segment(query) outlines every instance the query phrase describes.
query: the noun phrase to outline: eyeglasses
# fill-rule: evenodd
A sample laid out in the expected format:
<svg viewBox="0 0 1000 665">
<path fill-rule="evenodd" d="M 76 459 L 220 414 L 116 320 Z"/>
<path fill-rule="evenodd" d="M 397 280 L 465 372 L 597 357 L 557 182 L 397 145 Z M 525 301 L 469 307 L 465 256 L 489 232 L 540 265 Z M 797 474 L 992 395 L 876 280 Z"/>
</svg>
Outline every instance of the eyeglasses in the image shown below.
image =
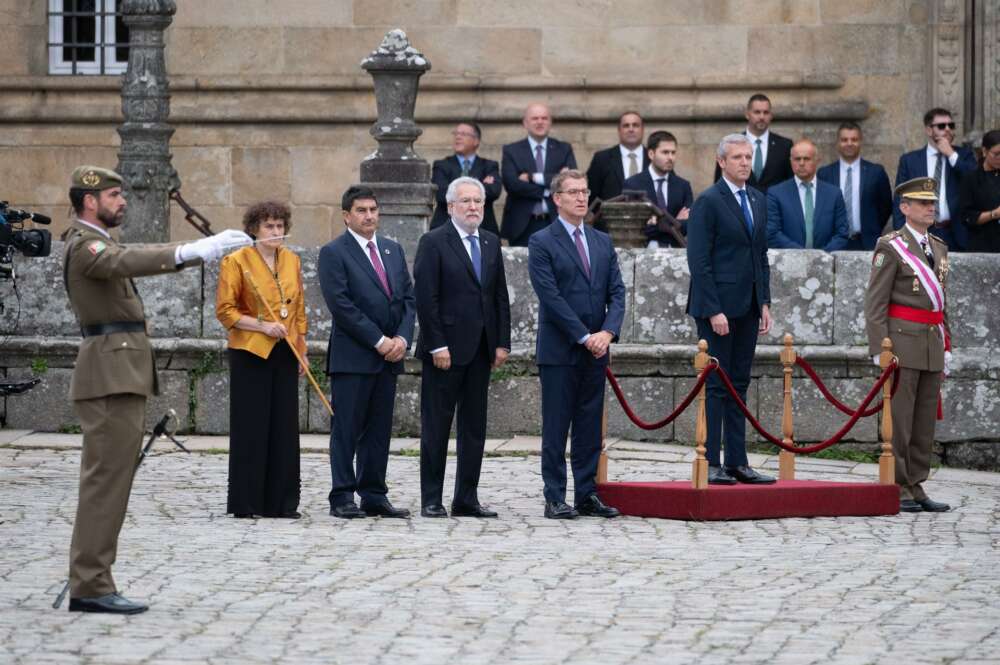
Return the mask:
<svg viewBox="0 0 1000 665">
<path fill-rule="evenodd" d="M 475 205 L 479 206 L 484 204 L 485 200 L 482 198 L 472 198 L 466 197 L 464 198 L 456 199 L 456 202 L 466 206 L 471 205 Z"/>
<path fill-rule="evenodd" d="M 591 190 L 589 189 L 571 189 L 567 190 L 560 190 L 555 193 L 565 194 L 570 197 L 574 197 L 585 196 L 589 197 Z"/>
<path fill-rule="evenodd" d="M 956 127 L 956 122 L 942 122 L 940 123 L 934 123 L 930 125 L 930 126 L 942 131 L 946 129 L 954 130 Z"/>
<path fill-rule="evenodd" d="M 451 133 L 453 137 L 459 137 L 476 138 L 476 134 L 472 132 L 462 131 L 452 131 Z"/>
</svg>

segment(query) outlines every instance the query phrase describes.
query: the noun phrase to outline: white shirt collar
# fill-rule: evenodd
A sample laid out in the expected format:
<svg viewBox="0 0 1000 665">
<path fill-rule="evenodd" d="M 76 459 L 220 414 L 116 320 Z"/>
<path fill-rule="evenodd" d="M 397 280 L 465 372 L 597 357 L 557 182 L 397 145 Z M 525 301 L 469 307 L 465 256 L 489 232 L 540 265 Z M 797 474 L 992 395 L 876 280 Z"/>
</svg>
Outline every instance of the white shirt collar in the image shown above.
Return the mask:
<svg viewBox="0 0 1000 665">
<path fill-rule="evenodd" d="M 368 248 L 367 246 L 370 241 L 375 243 L 376 249 L 378 246 L 377 240 L 376 238 L 377 234 L 373 234 L 370 240 L 365 238 L 348 227 L 347 230 L 359 245 L 367 254 Z"/>
<path fill-rule="evenodd" d="M 936 157 L 940 152 L 935 146 L 930 143 L 927 144 L 926 152 L 929 157 Z M 948 158 L 945 158 L 947 162 Z"/>
<path fill-rule="evenodd" d="M 111 237 L 107 230 L 101 227 L 94 224 L 81 219 L 78 217 L 76 221 L 96 231 L 111 240 Z"/>
<path fill-rule="evenodd" d="M 642 154 L 642 150 L 644 146 L 640 145 L 635 148 L 631 150 L 622 144 L 619 144 L 620 153 L 623 159 L 628 159 L 628 155 L 634 154 L 639 161 L 641 166 Z"/>
<path fill-rule="evenodd" d="M 841 168 L 845 170 L 850 167 L 859 167 L 861 160 L 860 154 L 853 162 L 848 162 L 841 156 L 839 160 L 840 162 Z"/>
<path fill-rule="evenodd" d="M 667 172 L 663 175 L 659 175 L 655 170 L 651 162 L 647 170 L 654 183 L 659 179 L 663 178 L 668 185 L 671 172 Z"/>
<path fill-rule="evenodd" d="M 912 236 L 917 240 L 918 244 L 922 244 L 928 242 L 926 234 L 922 234 L 906 222 L 905 227 Z"/>
<path fill-rule="evenodd" d="M 547 143 L 548 137 L 545 137 L 541 142 L 537 141 L 530 135 L 528 135 L 528 139 L 531 150 L 533 154 L 538 146 L 542 146 L 543 151 L 547 151 Z"/>
<path fill-rule="evenodd" d="M 746 190 L 746 186 L 741 187 L 736 185 L 730 181 L 723 174 L 722 179 L 730 189 L 733 195 L 738 196 L 738 192 L 741 190 Z"/>
<path fill-rule="evenodd" d="M 478 242 L 479 234 L 479 230 L 478 226 L 474 232 L 470 234 L 464 229 L 451 217 L 450 220 L 456 230 L 463 241 L 470 236 L 476 237 Z"/>
<path fill-rule="evenodd" d="M 745 133 L 747 137 L 756 148 L 756 141 L 759 139 L 761 142 L 762 146 L 768 145 L 769 137 L 769 127 L 760 137 L 756 136 L 751 132 L 749 127 L 746 128 Z"/>
<path fill-rule="evenodd" d="M 804 181 L 797 176 L 794 176 L 794 178 L 798 187 L 802 187 L 804 183 L 809 182 L 815 190 L 816 178 L 815 174 L 810 181 Z"/>
</svg>

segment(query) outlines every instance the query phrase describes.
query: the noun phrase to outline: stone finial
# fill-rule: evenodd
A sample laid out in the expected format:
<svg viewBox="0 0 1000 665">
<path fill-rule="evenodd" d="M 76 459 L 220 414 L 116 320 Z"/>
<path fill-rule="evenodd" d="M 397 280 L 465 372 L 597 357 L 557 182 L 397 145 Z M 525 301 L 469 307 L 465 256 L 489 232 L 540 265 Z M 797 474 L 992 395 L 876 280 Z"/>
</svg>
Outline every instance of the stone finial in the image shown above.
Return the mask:
<svg viewBox="0 0 1000 665">
<path fill-rule="evenodd" d="M 405 32 L 397 28 L 386 33 L 380 45 L 361 62 L 361 66 L 364 70 L 411 68 L 425 71 L 430 69 L 430 64 L 421 52 L 414 48 L 410 43 Z"/>
<path fill-rule="evenodd" d="M 122 14 L 127 14 L 135 16 L 144 15 L 172 15 L 176 14 L 176 5 L 175 0 L 124 0 L 121 7 Z"/>
</svg>

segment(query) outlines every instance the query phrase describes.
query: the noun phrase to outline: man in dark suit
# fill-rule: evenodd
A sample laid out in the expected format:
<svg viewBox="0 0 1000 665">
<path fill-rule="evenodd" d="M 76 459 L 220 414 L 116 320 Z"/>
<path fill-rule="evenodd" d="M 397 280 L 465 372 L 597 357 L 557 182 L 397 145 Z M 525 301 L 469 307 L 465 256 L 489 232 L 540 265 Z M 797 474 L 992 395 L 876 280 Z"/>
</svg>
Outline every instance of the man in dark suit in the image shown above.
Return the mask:
<svg viewBox="0 0 1000 665">
<path fill-rule="evenodd" d="M 761 193 L 747 186 L 753 162 L 753 144 L 744 134 L 731 134 L 722 139 L 717 152 L 722 178 L 698 197 L 693 206 L 689 226 L 687 254 L 691 278 L 687 311 L 695 320 L 699 336 L 708 342 L 708 351 L 729 375 L 741 399 L 745 402 L 758 334 L 766 334 L 771 328 L 769 277 L 767 251 L 765 198 Z M 709 462 L 709 484 L 773 483 L 774 479 L 758 473 L 748 465 L 745 447 L 745 419 L 718 376 L 713 372 L 708 379 L 706 456 Z M 720 449 L 723 436 L 725 440 L 725 467 L 720 466 Z"/>
<path fill-rule="evenodd" d="M 413 337 L 415 314 L 413 289 L 402 248 L 394 241 L 376 235 L 379 219 L 378 204 L 373 190 L 362 186 L 351 186 L 342 196 L 342 205 L 346 231 L 321 249 L 318 270 L 321 289 L 333 321 L 328 351 L 327 371 L 331 379 L 332 402 L 335 411 L 332 421 L 330 448 L 332 487 L 329 497 L 331 515 L 343 518 L 374 516 L 406 518 L 410 511 L 395 508 L 387 498 L 386 474 L 397 377 L 403 370 L 403 358 Z M 360 510 L 354 502 L 355 491 L 361 498 Z M 354 466 L 355 453 L 357 457 L 356 474 Z"/>
<path fill-rule="evenodd" d="M 892 212 L 892 196 L 890 183 L 884 168 L 880 165 L 861 158 L 862 132 L 860 126 L 853 122 L 848 121 L 841 124 L 838 130 L 837 151 L 841 158 L 819 169 L 817 173 L 818 180 L 834 185 L 840 189 L 844 199 L 849 231 L 847 250 L 873 250 Z"/>
<path fill-rule="evenodd" d="M 900 158 L 895 181 L 896 187 L 915 178 L 931 176 L 940 184 L 936 193 L 938 200 L 934 223 L 930 232 L 945 242 L 951 251 L 964 251 L 968 240 L 968 231 L 959 220 L 959 193 L 962 174 L 973 171 L 978 167 L 975 157 L 969 148 L 954 147 L 956 125 L 949 110 L 941 108 L 933 108 L 924 115 L 925 132 L 928 141 L 925 147 L 903 154 Z M 897 195 L 894 199 L 894 228 L 899 229 L 905 222 L 905 216 L 899 208 L 900 199 Z"/>
<path fill-rule="evenodd" d="M 457 467 L 452 510 L 453 516 L 496 517 L 497 513 L 481 505 L 477 493 L 486 433 L 488 387 L 491 368 L 498 368 L 507 360 L 510 344 L 510 313 L 506 281 L 499 237 L 481 228 L 486 192 L 481 181 L 471 177 L 459 177 L 445 189 L 450 221 L 420 238 L 414 266 L 417 313 L 421 329 L 416 355 L 423 360 L 421 382 L 421 514 L 425 517 L 448 517 L 441 501 L 449 434 L 457 408 Z"/>
<path fill-rule="evenodd" d="M 596 199 L 608 200 L 621 194 L 625 180 L 646 170 L 649 164 L 649 159 L 642 147 L 644 128 L 642 117 L 636 111 L 627 111 L 620 116 L 618 126 L 619 144 L 599 151 L 595 153 L 586 174 L 591 191 L 591 203 Z"/>
<path fill-rule="evenodd" d="M 843 197 L 838 188 L 816 178 L 817 154 L 816 146 L 809 139 L 801 139 L 794 144 L 791 153 L 792 168 L 795 174 L 794 178 L 771 187 L 766 196 L 767 210 L 768 245 L 772 248 L 822 249 L 829 252 L 847 249 L 849 230 Z"/>
<path fill-rule="evenodd" d="M 651 202 L 674 217 L 681 225 L 680 232 L 686 235 L 689 210 L 693 200 L 692 189 L 689 182 L 675 173 L 674 168 L 677 152 L 677 140 L 670 132 L 656 131 L 651 134 L 647 146 L 647 153 L 650 163 L 647 169 L 625 180 L 623 189 L 644 191 Z M 652 217 L 646 225 L 644 231 L 648 239 L 648 248 L 681 246 L 671 234 L 658 228 L 656 218 Z"/>
<path fill-rule="evenodd" d="M 452 132 L 454 155 L 435 161 L 432 168 L 432 182 L 437 186 L 436 195 L 437 205 L 429 228 L 434 229 L 450 220 L 446 198 L 446 192 L 450 183 L 459 177 L 466 176 L 476 178 L 485 186 L 485 203 L 481 228 L 499 236 L 499 231 L 494 212 L 493 205 L 502 192 L 498 162 L 481 157 L 477 153 L 481 139 L 481 130 L 478 124 L 471 122 L 460 122 Z"/>
<path fill-rule="evenodd" d="M 620 512 L 602 503 L 596 492 L 596 475 L 601 446 L 601 426 L 609 345 L 618 338 L 624 315 L 625 291 L 616 254 L 609 236 L 584 224 L 589 193 L 585 175 L 575 169 L 563 172 L 551 180 L 558 217 L 550 226 L 531 237 L 529 244 L 529 276 L 539 301 L 539 312 L 536 354 L 542 393 L 542 474 L 544 483 L 545 517 L 555 519 L 572 519 L 580 515 L 615 517 Z M 571 463 L 574 479 L 575 509 L 566 504 L 566 439 L 572 426 Z"/>
<path fill-rule="evenodd" d="M 751 172 L 748 185 L 766 194 L 770 186 L 789 179 L 793 176 L 790 163 L 791 140 L 770 131 L 769 127 L 773 119 L 770 99 L 765 95 L 758 93 L 750 96 L 745 113 L 748 125 L 744 133 L 751 142 L 753 149 Z M 714 177 L 717 182 L 722 173 L 717 163 Z"/>
<path fill-rule="evenodd" d="M 506 238 L 511 246 L 527 246 L 529 237 L 537 231 L 547 227 L 552 220 L 555 208 L 550 189 L 550 184 L 553 177 L 563 170 L 576 168 L 576 161 L 571 145 L 550 137 L 549 133 L 552 124 L 551 113 L 547 105 L 534 103 L 527 107 L 522 123 L 529 134 L 526 139 L 503 146 L 501 170 L 503 185 L 507 192 L 502 219 L 501 237 Z"/>
</svg>

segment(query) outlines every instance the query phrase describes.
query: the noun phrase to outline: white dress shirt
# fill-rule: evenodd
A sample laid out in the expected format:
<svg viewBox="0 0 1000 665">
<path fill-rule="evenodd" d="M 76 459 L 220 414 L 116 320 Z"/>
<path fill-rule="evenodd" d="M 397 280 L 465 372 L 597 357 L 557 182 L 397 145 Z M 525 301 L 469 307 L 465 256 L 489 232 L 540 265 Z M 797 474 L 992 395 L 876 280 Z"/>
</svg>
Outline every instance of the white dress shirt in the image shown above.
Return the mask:
<svg viewBox="0 0 1000 665">
<path fill-rule="evenodd" d="M 626 179 L 629 177 L 630 162 L 629 155 L 635 155 L 637 167 L 636 174 L 641 173 L 643 161 L 643 157 L 642 153 L 643 149 L 642 144 L 631 150 L 626 147 L 626 146 L 619 144 L 623 173 Z"/>
<path fill-rule="evenodd" d="M 376 238 L 376 234 L 373 233 L 371 239 L 367 239 L 355 232 L 351 228 L 347 228 L 348 233 L 354 238 L 361 248 L 366 258 L 368 258 L 374 269 L 378 272 L 374 264 L 371 260 L 371 256 L 368 249 L 368 243 L 371 242 L 375 243 L 375 254 L 384 273 L 388 282 L 388 274 L 382 261 Z M 387 338 L 383 335 L 373 347 L 377 349 Z M 400 337 L 406 341 L 405 338 Z"/>
<path fill-rule="evenodd" d="M 842 157 L 839 161 L 840 167 L 839 183 L 840 182 L 841 195 L 846 191 L 847 169 L 852 168 L 851 177 L 852 201 L 844 201 L 850 210 L 851 222 L 850 235 L 855 235 L 861 232 L 861 216 L 860 195 L 861 185 L 860 181 L 861 161 L 860 157 L 852 163 L 846 162 Z"/>
<path fill-rule="evenodd" d="M 952 217 L 947 201 L 946 189 L 947 183 L 947 167 L 942 168 L 942 174 L 938 196 L 939 200 L 938 205 L 938 209 L 940 213 L 940 220 L 950 220 Z M 926 150 L 927 168 L 927 176 L 933 178 L 934 176 L 938 152 L 937 148 L 928 143 Z M 958 153 L 957 150 L 944 160 L 954 168 L 958 160 Z"/>
<path fill-rule="evenodd" d="M 768 154 L 769 134 L 769 129 L 758 137 L 753 134 L 748 127 L 745 131 L 746 136 L 750 141 L 753 149 L 752 156 L 756 151 L 758 138 L 761 142 L 760 144 L 762 159 L 762 166 L 766 166 Z M 751 166 L 753 162 L 753 156 L 751 159 Z"/>
<path fill-rule="evenodd" d="M 533 161 L 534 161 L 537 147 L 542 146 L 542 161 L 544 165 L 547 160 L 547 136 L 543 141 L 539 142 L 529 135 L 528 140 L 531 151 Z M 535 171 L 532 175 L 532 181 L 536 184 L 545 187 L 544 173 Z M 551 195 L 547 187 L 543 193 L 543 197 L 541 203 L 545 212 L 548 212 L 547 198 Z"/>
<path fill-rule="evenodd" d="M 800 206 L 803 212 L 803 219 L 805 216 L 805 193 L 806 189 L 804 185 L 807 181 L 801 180 L 798 176 L 794 176 L 800 201 Z M 813 197 L 813 209 L 814 213 L 817 206 L 817 197 L 816 178 L 814 174 L 813 180 L 809 181 L 812 187 Z"/>
</svg>

